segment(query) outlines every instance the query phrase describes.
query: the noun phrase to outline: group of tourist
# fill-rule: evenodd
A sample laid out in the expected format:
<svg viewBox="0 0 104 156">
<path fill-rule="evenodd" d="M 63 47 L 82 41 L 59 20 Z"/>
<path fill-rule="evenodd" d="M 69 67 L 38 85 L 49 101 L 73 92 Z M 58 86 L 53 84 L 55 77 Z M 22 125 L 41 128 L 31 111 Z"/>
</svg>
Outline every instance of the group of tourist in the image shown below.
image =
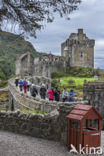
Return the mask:
<svg viewBox="0 0 104 156">
<path fill-rule="evenodd" d="M 24 93 L 26 93 L 30 91 L 31 96 L 36 97 L 38 94 L 39 91 L 41 99 L 46 99 L 47 94 L 48 95 L 48 99 L 51 101 L 55 100 L 56 101 L 60 101 L 61 99 L 61 93 L 59 89 L 58 88 L 58 87 L 53 88 L 52 86 L 50 90 L 49 88 L 47 91 L 45 84 L 43 84 L 40 86 L 40 90 L 37 90 L 37 86 L 36 88 L 35 84 L 31 84 L 30 81 L 29 81 L 25 79 L 24 80 L 16 78 L 15 80 L 15 84 L 17 88 L 19 85 L 20 91 L 21 93 L 24 89 Z M 70 102 L 74 101 L 75 94 L 73 90 L 70 90 L 70 92 L 66 92 L 68 91 L 64 88 L 64 90 L 62 92 L 62 101 L 64 102 L 68 101 Z"/>
</svg>

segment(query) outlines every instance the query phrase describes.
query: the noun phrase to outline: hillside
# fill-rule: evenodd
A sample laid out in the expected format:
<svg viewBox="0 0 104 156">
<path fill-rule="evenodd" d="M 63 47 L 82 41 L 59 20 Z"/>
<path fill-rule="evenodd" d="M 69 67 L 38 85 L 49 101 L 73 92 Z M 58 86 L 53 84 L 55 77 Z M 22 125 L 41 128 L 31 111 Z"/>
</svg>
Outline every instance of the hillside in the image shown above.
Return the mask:
<svg viewBox="0 0 104 156">
<path fill-rule="evenodd" d="M 18 54 L 20 54 L 24 53 L 28 51 L 32 53 L 33 56 L 37 56 L 38 54 L 30 42 L 26 41 L 19 35 L 17 35 L 10 33 L 2 31 L 0 31 L 0 79 L 6 79 L 8 78 L 15 73 L 15 61 Z"/>
</svg>

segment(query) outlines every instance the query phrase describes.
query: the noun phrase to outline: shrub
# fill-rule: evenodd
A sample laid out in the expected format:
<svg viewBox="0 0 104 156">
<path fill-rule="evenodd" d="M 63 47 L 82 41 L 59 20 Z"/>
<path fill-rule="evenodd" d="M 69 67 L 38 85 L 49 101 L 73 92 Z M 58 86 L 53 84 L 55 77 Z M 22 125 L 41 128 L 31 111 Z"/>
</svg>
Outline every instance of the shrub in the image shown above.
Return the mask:
<svg viewBox="0 0 104 156">
<path fill-rule="evenodd" d="M 5 81 L 1 81 L 0 83 L 0 87 L 5 87 L 8 83 L 8 81 L 6 79 Z"/>
<path fill-rule="evenodd" d="M 63 72 L 53 72 L 51 75 L 52 78 L 59 78 L 65 76 L 67 76 L 67 74 Z"/>
<path fill-rule="evenodd" d="M 103 77 L 104 77 L 104 72 L 99 69 L 95 69 L 90 67 L 84 68 L 86 67 L 79 67 L 75 66 L 77 67 L 71 67 L 70 69 L 66 69 L 66 71 L 60 72 L 56 72 L 52 73 L 51 77 L 52 75 L 52 78 L 58 78 L 71 76 L 78 77 L 85 77 L 89 78 L 95 76 L 93 75 L 97 75 Z"/>
<path fill-rule="evenodd" d="M 68 80 L 68 84 L 75 84 L 75 80 Z"/>
<path fill-rule="evenodd" d="M 58 86 L 58 82 L 57 79 L 53 79 L 55 80 L 52 80 L 52 86 L 54 87 Z"/>
</svg>

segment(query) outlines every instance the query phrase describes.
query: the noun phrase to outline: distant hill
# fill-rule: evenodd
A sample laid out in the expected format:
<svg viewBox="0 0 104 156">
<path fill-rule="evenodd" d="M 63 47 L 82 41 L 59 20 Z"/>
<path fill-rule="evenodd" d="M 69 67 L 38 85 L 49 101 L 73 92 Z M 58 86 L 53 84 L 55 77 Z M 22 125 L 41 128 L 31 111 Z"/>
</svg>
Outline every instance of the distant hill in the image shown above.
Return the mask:
<svg viewBox="0 0 104 156">
<path fill-rule="evenodd" d="M 39 54 L 34 48 L 30 42 L 26 41 L 19 35 L 17 35 L 10 33 L 2 31 L 0 31 L 0 79 L 6 79 L 12 75 L 14 75 L 15 71 L 15 61 L 17 57 L 18 54 L 21 54 L 29 51 L 34 56 L 38 56 Z"/>
</svg>

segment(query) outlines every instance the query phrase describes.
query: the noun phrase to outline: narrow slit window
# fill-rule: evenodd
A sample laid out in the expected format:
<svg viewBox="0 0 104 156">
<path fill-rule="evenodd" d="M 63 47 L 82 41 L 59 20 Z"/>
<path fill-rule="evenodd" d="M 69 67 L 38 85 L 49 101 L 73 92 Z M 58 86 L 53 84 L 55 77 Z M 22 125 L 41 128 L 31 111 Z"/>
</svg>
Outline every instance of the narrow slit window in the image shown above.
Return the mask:
<svg viewBox="0 0 104 156">
<path fill-rule="evenodd" d="M 81 58 L 83 58 L 83 52 L 81 52 L 80 55 Z"/>
</svg>

